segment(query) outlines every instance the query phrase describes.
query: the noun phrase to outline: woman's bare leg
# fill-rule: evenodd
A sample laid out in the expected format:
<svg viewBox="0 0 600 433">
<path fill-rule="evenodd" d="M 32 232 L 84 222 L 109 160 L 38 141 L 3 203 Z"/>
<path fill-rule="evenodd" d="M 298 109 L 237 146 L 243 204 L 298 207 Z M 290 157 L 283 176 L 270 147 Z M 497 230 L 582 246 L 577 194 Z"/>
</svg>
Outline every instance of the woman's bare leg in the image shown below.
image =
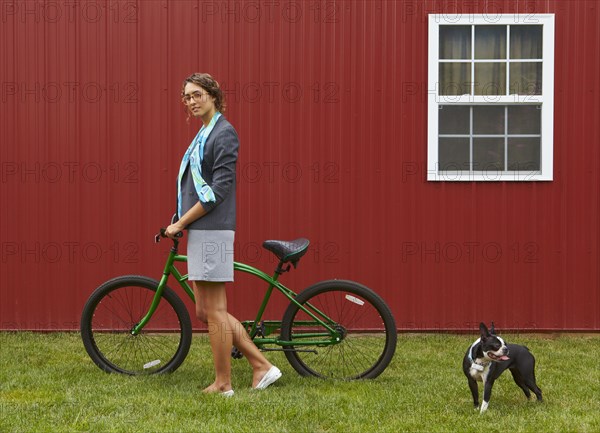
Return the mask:
<svg viewBox="0 0 600 433">
<path fill-rule="evenodd" d="M 231 359 L 230 355 L 233 342 L 233 335 L 225 331 L 229 321 L 227 310 L 225 283 L 221 283 L 194 281 L 193 283 L 196 301 L 196 311 L 198 318 L 208 324 L 209 338 L 213 357 L 215 372 L 215 379 L 214 383 L 205 388 L 203 392 L 224 392 L 232 389 L 231 382 Z"/>
<path fill-rule="evenodd" d="M 266 373 L 268 372 L 272 365 L 254 343 L 239 321 L 229 313 L 229 321 L 230 327 L 233 331 L 233 343 L 236 347 L 246 358 L 250 364 L 253 370 L 253 378 L 252 387 L 254 388 Z"/>
<path fill-rule="evenodd" d="M 206 392 L 226 391 L 231 389 L 231 349 L 234 344 L 246 358 L 253 369 L 253 389 L 272 366 L 262 353 L 252 341 L 246 331 L 238 320 L 227 312 L 227 306 L 225 284 L 221 283 L 195 281 L 193 285 L 196 299 L 196 314 L 198 319 L 209 325 L 209 336 L 215 367 L 215 383 L 206 388 Z"/>
</svg>

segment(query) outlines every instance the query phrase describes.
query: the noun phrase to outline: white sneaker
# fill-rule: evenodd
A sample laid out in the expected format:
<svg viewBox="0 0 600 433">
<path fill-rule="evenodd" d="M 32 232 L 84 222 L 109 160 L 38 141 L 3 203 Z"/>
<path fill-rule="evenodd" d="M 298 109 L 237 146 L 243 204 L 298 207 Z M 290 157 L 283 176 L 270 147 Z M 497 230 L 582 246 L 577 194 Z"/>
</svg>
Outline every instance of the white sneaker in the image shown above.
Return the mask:
<svg viewBox="0 0 600 433">
<path fill-rule="evenodd" d="M 262 390 L 266 388 L 273 383 L 279 379 L 282 375 L 281 371 L 275 366 L 272 366 L 263 377 L 254 389 L 258 390 Z"/>
</svg>

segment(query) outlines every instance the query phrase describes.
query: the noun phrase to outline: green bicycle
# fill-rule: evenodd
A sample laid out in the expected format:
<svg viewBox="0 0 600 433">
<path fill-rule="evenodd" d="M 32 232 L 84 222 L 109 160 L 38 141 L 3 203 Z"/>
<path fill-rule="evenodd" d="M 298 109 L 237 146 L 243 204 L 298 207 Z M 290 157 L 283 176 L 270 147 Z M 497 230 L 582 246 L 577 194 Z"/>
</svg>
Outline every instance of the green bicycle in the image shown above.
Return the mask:
<svg viewBox="0 0 600 433">
<path fill-rule="evenodd" d="M 382 298 L 370 289 L 354 281 L 336 280 L 323 281 L 309 287 L 297 294 L 277 280 L 281 275 L 297 265 L 309 246 L 308 239 L 298 239 L 290 242 L 273 240 L 265 241 L 262 246 L 275 254 L 280 261 L 272 277 L 260 270 L 246 264 L 234 262 L 234 271 L 247 273 L 267 283 L 268 288 L 254 320 L 241 322 L 256 345 L 263 351 L 283 351 L 291 366 L 301 375 L 346 380 L 377 377 L 385 370 L 394 355 L 397 341 L 396 326 L 392 313 Z M 180 273 L 174 263 L 187 261 L 187 257 L 178 253 L 179 240 L 174 239 L 160 281 L 143 276 L 129 275 L 118 277 L 105 282 L 92 293 L 83 310 L 80 327 L 82 339 L 87 352 L 96 365 L 105 371 L 133 375 L 173 372 L 182 364 L 190 348 L 192 337 L 192 326 L 189 314 L 182 300 L 166 283 L 171 275 L 193 301 L 194 295 L 187 281 L 187 276 Z M 281 320 L 264 320 L 263 315 L 274 289 L 291 301 Z M 240 359 L 241 353 L 234 347 L 231 355 Z"/>
</svg>

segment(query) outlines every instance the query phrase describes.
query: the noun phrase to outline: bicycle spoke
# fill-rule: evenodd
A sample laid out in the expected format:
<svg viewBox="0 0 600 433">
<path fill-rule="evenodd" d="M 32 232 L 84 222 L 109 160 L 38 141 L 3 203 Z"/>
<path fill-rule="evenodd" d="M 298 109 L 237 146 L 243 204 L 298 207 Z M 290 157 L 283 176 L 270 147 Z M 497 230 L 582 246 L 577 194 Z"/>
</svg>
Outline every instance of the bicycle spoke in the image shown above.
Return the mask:
<svg viewBox="0 0 600 433">
<path fill-rule="evenodd" d="M 104 370 L 132 374 L 148 374 L 165 371 L 171 371 L 179 366 L 187 353 L 191 339 L 191 325 L 185 306 L 169 289 L 165 289 L 155 312 L 142 330 L 134 335 L 131 331 L 148 312 L 155 296 L 156 282 L 142 277 L 123 277 L 102 285 L 85 307 L 82 319 L 82 335 L 86 349 L 94 361 Z"/>
<path fill-rule="evenodd" d="M 301 293 L 296 299 L 301 303 L 305 303 L 316 316 L 321 318 L 342 337 L 339 342 L 333 341 L 331 336 L 322 337 L 320 347 L 316 347 L 316 353 L 300 351 L 287 352 L 286 356 L 292 365 L 299 373 L 331 378 L 346 379 L 355 379 L 365 377 L 374 377 L 381 373 L 390 360 L 395 348 L 396 339 L 393 318 L 384 303 L 368 289 L 355 283 L 331 281 L 318 284 Z M 284 317 L 285 325 L 281 335 L 292 340 L 302 338 L 302 342 L 317 341 L 308 334 L 328 334 L 327 328 L 310 318 L 306 312 L 292 304 Z"/>
</svg>

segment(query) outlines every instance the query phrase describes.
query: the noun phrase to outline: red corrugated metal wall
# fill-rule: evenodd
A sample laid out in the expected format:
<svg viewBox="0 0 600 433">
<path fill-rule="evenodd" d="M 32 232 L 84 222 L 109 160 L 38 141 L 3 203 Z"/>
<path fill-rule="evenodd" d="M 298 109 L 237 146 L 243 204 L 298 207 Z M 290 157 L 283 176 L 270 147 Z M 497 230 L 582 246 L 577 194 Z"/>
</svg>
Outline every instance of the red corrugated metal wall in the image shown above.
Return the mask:
<svg viewBox="0 0 600 433">
<path fill-rule="evenodd" d="M 0 15 L 1 141 L 1 246 L 0 329 L 76 329 L 82 306 L 93 289 L 107 278 L 129 272 L 158 277 L 168 246 L 151 243 L 155 229 L 166 224 L 174 208 L 176 171 L 182 154 L 199 125 L 187 123 L 179 98 L 181 80 L 194 71 L 210 71 L 220 82 L 228 98 L 227 116 L 240 133 L 241 147 L 239 163 L 237 259 L 270 270 L 276 264 L 260 245 L 265 238 L 310 237 L 313 247 L 297 269 L 283 278 L 292 286 L 303 287 L 321 279 L 337 277 L 358 280 L 378 291 L 391 305 L 400 329 L 472 329 L 480 320 L 493 321 L 502 328 L 600 330 L 600 224 L 600 8 L 597 1 L 422 2 L 418 1 L 84 1 L 80 3 L 59 1 L 2 1 Z M 554 182 L 426 183 L 427 14 L 442 13 L 556 13 Z M 240 276 L 229 292 L 230 311 L 245 319 L 256 306 L 265 289 Z M 279 299 L 269 311 L 276 318 L 285 306 Z"/>
</svg>

